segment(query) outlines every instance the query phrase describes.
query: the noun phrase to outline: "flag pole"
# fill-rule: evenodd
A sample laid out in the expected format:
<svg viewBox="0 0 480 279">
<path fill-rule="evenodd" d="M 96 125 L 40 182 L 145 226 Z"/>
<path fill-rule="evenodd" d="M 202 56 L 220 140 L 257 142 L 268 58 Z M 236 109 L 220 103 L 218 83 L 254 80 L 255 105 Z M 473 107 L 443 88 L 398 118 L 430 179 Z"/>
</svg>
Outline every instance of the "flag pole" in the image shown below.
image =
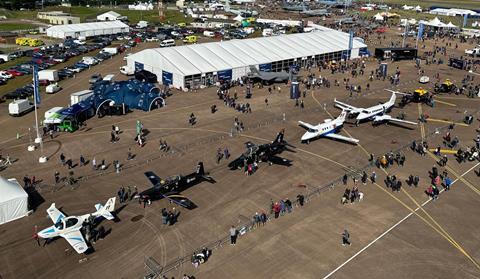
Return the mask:
<svg viewBox="0 0 480 279">
<path fill-rule="evenodd" d="M 40 102 L 39 88 L 38 73 L 38 69 L 36 65 L 34 65 L 33 70 L 34 80 L 33 84 L 34 90 L 34 106 L 35 116 L 36 134 L 35 143 L 39 144 L 40 148 L 41 154 L 39 158 L 39 163 L 44 163 L 48 160 L 47 159 L 43 154 L 43 141 L 41 137 L 40 137 L 38 121 L 38 117 L 37 106 Z"/>
</svg>

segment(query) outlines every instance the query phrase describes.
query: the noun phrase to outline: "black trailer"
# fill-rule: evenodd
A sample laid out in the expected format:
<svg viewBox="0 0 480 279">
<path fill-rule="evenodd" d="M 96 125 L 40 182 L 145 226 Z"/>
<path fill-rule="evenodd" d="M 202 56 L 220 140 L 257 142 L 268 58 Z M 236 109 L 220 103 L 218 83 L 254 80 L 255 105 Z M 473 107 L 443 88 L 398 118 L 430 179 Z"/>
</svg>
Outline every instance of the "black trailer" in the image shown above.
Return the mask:
<svg viewBox="0 0 480 279">
<path fill-rule="evenodd" d="M 412 60 L 416 58 L 417 58 L 417 49 L 415 48 L 376 48 L 375 51 L 375 56 L 377 59 L 384 60 L 390 59 L 394 61 L 403 60 Z"/>
</svg>

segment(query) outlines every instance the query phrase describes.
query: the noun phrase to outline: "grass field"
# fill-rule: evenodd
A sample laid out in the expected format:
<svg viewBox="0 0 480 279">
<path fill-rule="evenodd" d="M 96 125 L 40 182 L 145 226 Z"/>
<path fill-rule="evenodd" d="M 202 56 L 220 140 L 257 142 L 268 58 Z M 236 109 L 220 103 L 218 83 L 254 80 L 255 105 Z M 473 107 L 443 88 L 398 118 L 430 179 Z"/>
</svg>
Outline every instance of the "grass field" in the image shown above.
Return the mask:
<svg viewBox="0 0 480 279">
<path fill-rule="evenodd" d="M 6 22 L 0 24 L 0 31 L 8 31 L 21 30 L 25 30 L 32 29 L 38 26 L 35 25 L 26 23 L 10 23 Z"/>
<path fill-rule="evenodd" d="M 161 23 L 159 22 L 174 24 L 183 22 L 187 23 L 191 22 L 191 19 L 185 18 L 182 13 L 176 10 L 166 10 L 164 20 L 160 20 L 158 14 L 158 10 L 144 11 L 136 11 L 124 9 L 116 9 L 92 7 L 75 6 L 71 7 L 64 7 L 52 6 L 44 9 L 43 11 L 61 11 L 69 13 L 80 18 L 81 22 L 85 22 L 87 20 L 95 20 L 97 15 L 98 15 L 111 10 L 115 11 L 124 16 L 128 17 L 129 22 L 135 23 L 141 20 L 147 21 L 150 23 Z M 0 15 L 5 15 L 9 19 L 35 19 L 38 11 L 16 11 L 0 10 Z M 8 29 L 2 29 L 5 23 L 0 24 L 0 31 L 5 31 Z M 15 30 L 19 28 L 9 30 Z"/>
</svg>

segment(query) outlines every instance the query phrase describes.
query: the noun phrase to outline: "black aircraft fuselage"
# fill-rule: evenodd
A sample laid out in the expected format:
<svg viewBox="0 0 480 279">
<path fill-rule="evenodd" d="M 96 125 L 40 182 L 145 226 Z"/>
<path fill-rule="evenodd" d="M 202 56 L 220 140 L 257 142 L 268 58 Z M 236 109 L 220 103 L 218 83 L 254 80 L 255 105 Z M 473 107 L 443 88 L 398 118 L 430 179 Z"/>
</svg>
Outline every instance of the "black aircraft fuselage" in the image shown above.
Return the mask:
<svg viewBox="0 0 480 279">
<path fill-rule="evenodd" d="M 145 172 L 145 174 L 152 184 L 153 186 L 150 188 L 141 192 L 138 196 L 142 199 L 158 200 L 164 198 L 166 198 L 175 203 L 176 203 L 185 208 L 192 209 L 196 207 L 194 203 L 179 193 L 185 190 L 204 181 L 212 183 L 216 181 L 205 173 L 203 163 L 199 161 L 196 171 L 187 175 L 178 175 L 170 177 L 164 180 L 159 177 L 153 172 Z"/>
</svg>

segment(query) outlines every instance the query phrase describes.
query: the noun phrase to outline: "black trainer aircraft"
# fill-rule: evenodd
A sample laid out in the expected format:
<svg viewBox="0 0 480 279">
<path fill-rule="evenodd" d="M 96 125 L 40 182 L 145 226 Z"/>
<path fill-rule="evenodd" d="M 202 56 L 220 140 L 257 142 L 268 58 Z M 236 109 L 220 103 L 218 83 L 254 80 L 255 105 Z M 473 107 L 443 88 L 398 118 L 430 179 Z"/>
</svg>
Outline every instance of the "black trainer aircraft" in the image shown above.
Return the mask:
<svg viewBox="0 0 480 279">
<path fill-rule="evenodd" d="M 189 209 L 193 209 L 197 207 L 193 202 L 183 195 L 179 193 L 195 185 L 204 181 L 207 181 L 211 183 L 217 182 L 205 172 L 203 162 L 199 162 L 195 172 L 187 175 L 177 175 L 169 177 L 164 180 L 159 177 L 152 171 L 145 172 L 146 177 L 149 179 L 153 186 L 137 195 L 137 198 L 154 200 L 158 200 L 164 198 L 185 208 Z"/>
<path fill-rule="evenodd" d="M 227 166 L 232 170 L 241 169 L 246 165 L 251 164 L 255 162 L 269 162 L 270 165 L 275 164 L 287 166 L 291 166 L 291 161 L 287 159 L 276 156 L 284 151 L 296 152 L 288 147 L 294 147 L 286 142 L 284 139 L 284 130 L 282 129 L 277 135 L 275 139 L 272 143 L 257 145 L 249 141 L 245 143 L 246 147 L 246 151 L 237 158 L 230 162 Z"/>
</svg>

